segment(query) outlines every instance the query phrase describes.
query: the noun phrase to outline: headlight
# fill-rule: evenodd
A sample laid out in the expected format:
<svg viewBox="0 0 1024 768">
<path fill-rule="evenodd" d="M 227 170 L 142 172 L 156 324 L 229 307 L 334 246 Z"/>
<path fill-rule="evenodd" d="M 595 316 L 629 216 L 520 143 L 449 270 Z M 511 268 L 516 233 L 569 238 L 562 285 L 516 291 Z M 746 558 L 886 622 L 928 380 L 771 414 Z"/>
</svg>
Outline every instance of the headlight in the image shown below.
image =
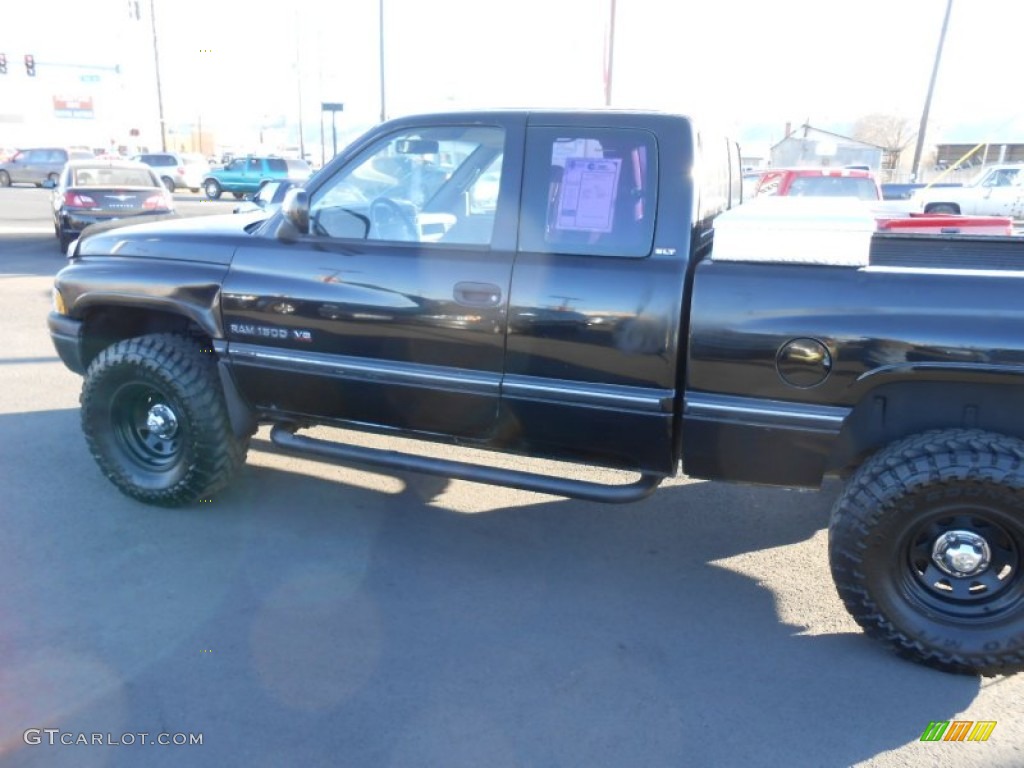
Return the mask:
<svg viewBox="0 0 1024 768">
<path fill-rule="evenodd" d="M 66 315 L 67 311 L 65 303 L 61 294 L 56 287 L 52 289 L 52 303 L 54 311 L 61 315 Z"/>
</svg>

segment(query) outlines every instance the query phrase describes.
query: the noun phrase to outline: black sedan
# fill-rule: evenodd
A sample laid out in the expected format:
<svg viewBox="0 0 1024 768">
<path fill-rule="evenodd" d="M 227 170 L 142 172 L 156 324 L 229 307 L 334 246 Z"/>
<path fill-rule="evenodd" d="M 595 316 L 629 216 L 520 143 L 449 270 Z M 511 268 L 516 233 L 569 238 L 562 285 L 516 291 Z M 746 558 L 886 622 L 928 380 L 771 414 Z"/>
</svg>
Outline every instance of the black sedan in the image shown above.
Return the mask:
<svg viewBox="0 0 1024 768">
<path fill-rule="evenodd" d="M 174 214 L 173 198 L 153 171 L 143 163 L 98 159 L 68 162 L 64 167 L 57 182 L 48 182 L 43 185 L 52 189 L 51 198 L 55 234 L 63 251 L 90 224 L 137 217 Z"/>
</svg>

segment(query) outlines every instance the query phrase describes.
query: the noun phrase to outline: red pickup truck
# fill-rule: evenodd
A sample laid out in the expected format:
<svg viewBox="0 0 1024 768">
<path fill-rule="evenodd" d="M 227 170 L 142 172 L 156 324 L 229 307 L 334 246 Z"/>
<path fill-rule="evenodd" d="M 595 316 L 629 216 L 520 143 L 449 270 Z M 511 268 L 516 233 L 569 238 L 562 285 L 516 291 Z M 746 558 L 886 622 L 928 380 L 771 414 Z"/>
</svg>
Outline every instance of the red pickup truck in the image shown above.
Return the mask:
<svg viewBox="0 0 1024 768">
<path fill-rule="evenodd" d="M 799 168 L 797 169 L 773 169 L 766 172 L 761 176 L 755 191 L 755 196 L 772 196 L 855 197 L 862 200 L 882 200 L 881 189 L 871 172 L 860 169 L 836 168 Z"/>
</svg>

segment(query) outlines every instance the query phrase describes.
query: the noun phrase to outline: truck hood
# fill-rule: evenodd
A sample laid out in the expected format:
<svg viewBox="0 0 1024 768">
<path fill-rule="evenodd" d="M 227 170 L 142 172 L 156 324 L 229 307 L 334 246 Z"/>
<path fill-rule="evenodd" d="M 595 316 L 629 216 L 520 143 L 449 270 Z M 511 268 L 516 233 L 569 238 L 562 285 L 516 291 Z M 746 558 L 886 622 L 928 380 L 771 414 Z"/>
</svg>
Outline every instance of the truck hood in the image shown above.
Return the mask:
<svg viewBox="0 0 1024 768">
<path fill-rule="evenodd" d="M 251 239 L 253 228 L 268 215 L 262 212 L 251 214 L 232 214 L 181 218 L 173 215 L 137 224 L 126 221 L 108 222 L 87 227 L 75 249 L 75 257 L 104 256 L 119 256 L 191 261 L 226 265 L 230 264 L 236 248 Z"/>
</svg>

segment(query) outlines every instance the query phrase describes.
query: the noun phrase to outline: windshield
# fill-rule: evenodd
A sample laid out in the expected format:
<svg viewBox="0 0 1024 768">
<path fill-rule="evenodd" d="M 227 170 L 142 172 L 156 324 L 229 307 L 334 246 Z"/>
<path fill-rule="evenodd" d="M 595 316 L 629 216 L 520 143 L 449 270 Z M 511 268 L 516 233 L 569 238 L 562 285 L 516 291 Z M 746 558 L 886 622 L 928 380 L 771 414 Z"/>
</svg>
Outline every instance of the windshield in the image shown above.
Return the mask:
<svg viewBox="0 0 1024 768">
<path fill-rule="evenodd" d="M 862 200 L 878 200 L 878 191 L 872 179 L 861 177 L 819 176 L 807 176 L 794 179 L 789 190 L 789 196 L 857 197 Z"/>
<path fill-rule="evenodd" d="M 73 186 L 128 187 L 159 187 L 160 185 L 154 177 L 142 169 L 127 169 L 100 167 L 76 168 L 73 173 Z"/>
</svg>

